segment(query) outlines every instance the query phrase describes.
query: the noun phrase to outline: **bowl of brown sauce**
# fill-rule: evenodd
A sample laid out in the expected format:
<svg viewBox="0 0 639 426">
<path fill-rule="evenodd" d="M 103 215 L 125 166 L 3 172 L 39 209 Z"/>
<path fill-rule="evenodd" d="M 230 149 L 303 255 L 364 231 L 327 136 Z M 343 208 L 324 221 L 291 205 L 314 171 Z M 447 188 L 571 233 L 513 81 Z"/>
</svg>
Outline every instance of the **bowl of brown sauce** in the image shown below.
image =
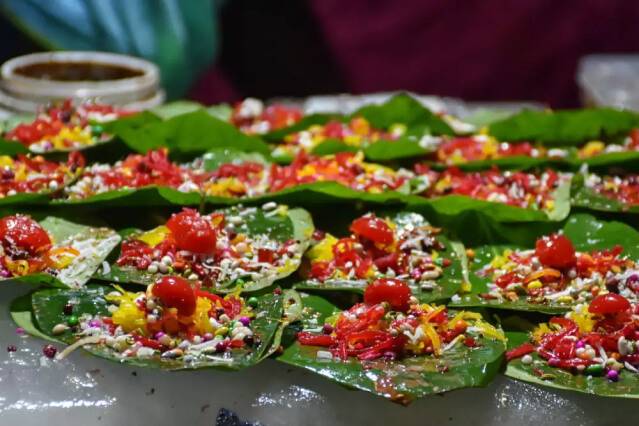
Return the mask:
<svg viewBox="0 0 639 426">
<path fill-rule="evenodd" d="M 161 104 L 164 99 L 164 92 L 160 86 L 160 76 L 158 67 L 149 61 L 130 56 L 103 52 L 83 51 L 61 51 L 37 53 L 16 57 L 4 63 L 0 69 L 1 82 L 0 87 L 0 103 L 7 109 L 17 112 L 35 112 L 41 104 L 70 98 L 80 102 L 89 100 L 116 105 L 132 110 L 147 109 Z"/>
</svg>

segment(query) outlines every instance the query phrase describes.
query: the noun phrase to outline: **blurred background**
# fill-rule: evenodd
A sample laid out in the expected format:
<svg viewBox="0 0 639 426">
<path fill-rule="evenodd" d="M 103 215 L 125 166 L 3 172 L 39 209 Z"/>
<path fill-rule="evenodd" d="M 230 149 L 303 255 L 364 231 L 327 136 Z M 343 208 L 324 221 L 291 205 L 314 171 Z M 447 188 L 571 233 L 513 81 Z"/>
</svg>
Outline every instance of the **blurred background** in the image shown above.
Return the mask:
<svg viewBox="0 0 639 426">
<path fill-rule="evenodd" d="M 345 93 L 357 94 L 393 90 L 408 90 L 424 94 L 457 97 L 472 101 L 536 101 L 554 107 L 577 107 L 582 101 L 576 78 L 580 58 L 593 53 L 633 53 L 639 51 L 639 2 L 631 0 L 428 0 L 383 1 L 379 0 L 226 0 L 110 0 L 0 0 L 2 7 L 0 35 L 5 42 L 0 45 L 0 61 L 27 53 L 48 50 L 102 50 L 129 54 L 146 58 L 158 64 L 169 99 L 189 98 L 206 103 L 236 101 L 247 96 L 263 98 L 282 97 L 303 97 L 316 94 Z"/>
</svg>

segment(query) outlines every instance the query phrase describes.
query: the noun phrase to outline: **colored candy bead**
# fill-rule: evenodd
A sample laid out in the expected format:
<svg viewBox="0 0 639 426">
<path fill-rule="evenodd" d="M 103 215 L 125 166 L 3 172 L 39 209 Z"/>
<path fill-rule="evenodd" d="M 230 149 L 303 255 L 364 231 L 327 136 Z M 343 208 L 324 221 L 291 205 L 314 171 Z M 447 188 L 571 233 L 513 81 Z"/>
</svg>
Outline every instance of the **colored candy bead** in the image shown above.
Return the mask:
<svg viewBox="0 0 639 426">
<path fill-rule="evenodd" d="M 607 379 L 613 382 L 615 382 L 619 380 L 619 375 L 618 371 L 611 369 L 612 370 L 608 370 L 608 371 L 606 374 Z"/>
<path fill-rule="evenodd" d="M 54 358 L 57 352 L 57 348 L 52 345 L 49 344 L 49 345 L 44 346 L 42 350 L 43 353 L 46 357 L 51 359 Z"/>
<path fill-rule="evenodd" d="M 603 374 L 604 370 L 603 366 L 599 364 L 594 364 L 587 367 L 586 366 L 585 372 L 587 375 L 596 376 L 600 376 Z"/>
</svg>

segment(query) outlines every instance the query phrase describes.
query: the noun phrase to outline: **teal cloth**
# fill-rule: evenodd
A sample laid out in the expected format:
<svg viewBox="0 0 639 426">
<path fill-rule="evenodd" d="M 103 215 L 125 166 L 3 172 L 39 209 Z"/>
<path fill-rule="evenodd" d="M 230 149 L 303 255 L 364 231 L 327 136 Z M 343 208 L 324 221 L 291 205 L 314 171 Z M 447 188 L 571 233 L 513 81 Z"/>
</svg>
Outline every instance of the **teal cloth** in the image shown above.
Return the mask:
<svg viewBox="0 0 639 426">
<path fill-rule="evenodd" d="M 219 0 L 34 0 L 0 0 L 3 9 L 17 25 L 50 50 L 96 50 L 123 53 L 145 58 L 154 62 L 160 67 L 162 83 L 170 99 L 183 96 L 198 76 L 210 66 L 218 49 L 218 29 L 216 16 Z"/>
</svg>

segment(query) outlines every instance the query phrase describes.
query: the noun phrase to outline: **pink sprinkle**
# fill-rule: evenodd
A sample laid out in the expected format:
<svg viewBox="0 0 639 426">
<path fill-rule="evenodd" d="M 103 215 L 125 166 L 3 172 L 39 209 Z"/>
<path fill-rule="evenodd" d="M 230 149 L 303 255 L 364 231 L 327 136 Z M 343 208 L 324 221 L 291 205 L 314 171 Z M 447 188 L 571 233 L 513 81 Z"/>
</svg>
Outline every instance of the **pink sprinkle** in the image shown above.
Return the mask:
<svg viewBox="0 0 639 426">
<path fill-rule="evenodd" d="M 15 333 L 19 335 L 23 335 L 25 334 L 25 330 L 21 327 L 17 327 L 15 332 L 17 332 Z"/>
</svg>

